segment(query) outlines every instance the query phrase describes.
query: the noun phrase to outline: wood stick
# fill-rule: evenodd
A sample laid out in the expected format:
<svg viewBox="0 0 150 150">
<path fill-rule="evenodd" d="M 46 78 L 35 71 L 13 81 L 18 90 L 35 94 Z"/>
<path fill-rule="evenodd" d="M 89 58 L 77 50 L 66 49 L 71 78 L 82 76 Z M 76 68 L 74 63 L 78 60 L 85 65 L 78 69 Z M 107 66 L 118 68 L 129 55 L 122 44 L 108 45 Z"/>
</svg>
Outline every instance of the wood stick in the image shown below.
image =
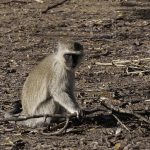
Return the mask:
<svg viewBox="0 0 150 150">
<path fill-rule="evenodd" d="M 144 59 L 132 60 L 111 60 L 113 61 L 109 63 L 95 62 L 96 65 L 107 66 L 111 66 L 115 65 L 113 66 L 124 67 L 128 65 L 126 64 L 130 64 L 129 63 L 131 64 L 134 63 L 138 63 L 138 64 L 142 62 L 150 62 L 150 58 L 142 58 Z"/>
<path fill-rule="evenodd" d="M 137 118 L 142 121 L 143 121 L 148 124 L 150 124 L 150 121 L 144 117 L 139 114 L 136 113 L 131 110 L 126 110 L 121 108 L 117 108 L 112 105 L 107 103 L 106 105 L 106 102 L 103 100 L 101 100 L 101 105 L 108 109 L 112 111 L 112 113 L 116 113 L 114 112 L 119 113 L 131 115 Z"/>
<path fill-rule="evenodd" d="M 127 131 L 131 131 L 124 125 L 126 124 L 123 124 L 119 118 L 114 114 L 113 113 L 113 117 L 124 127 Z"/>
<path fill-rule="evenodd" d="M 13 116 L 15 117 L 4 118 L 0 118 L 0 122 L 13 121 L 23 121 L 28 120 L 34 118 L 39 118 L 43 117 L 47 118 L 47 117 L 62 118 L 69 118 L 76 117 L 76 114 L 68 114 L 64 115 L 60 114 L 40 114 L 40 115 L 26 116 L 15 116 L 17 117 Z"/>
<path fill-rule="evenodd" d="M 48 11 L 49 10 L 57 7 L 58 6 L 63 4 L 67 1 L 69 0 L 61 0 L 63 1 L 59 2 L 58 3 L 51 6 L 48 6 L 44 11 L 43 9 L 42 13 L 47 13 Z"/>
</svg>

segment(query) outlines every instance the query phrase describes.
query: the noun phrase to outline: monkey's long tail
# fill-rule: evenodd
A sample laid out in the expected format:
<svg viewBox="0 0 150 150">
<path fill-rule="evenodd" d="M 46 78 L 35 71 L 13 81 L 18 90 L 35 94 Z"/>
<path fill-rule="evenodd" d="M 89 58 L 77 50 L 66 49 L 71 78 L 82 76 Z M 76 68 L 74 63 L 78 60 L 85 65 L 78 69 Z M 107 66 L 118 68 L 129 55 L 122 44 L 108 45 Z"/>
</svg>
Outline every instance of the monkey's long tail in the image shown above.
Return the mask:
<svg viewBox="0 0 150 150">
<path fill-rule="evenodd" d="M 64 127 L 59 130 L 55 132 L 49 133 L 42 132 L 43 135 L 59 135 L 63 133 L 65 131 L 66 131 L 67 128 L 69 124 L 70 118 L 68 116 L 66 119 L 65 125 L 63 126 Z M 55 127 L 56 129 L 59 125 L 56 127 Z"/>
</svg>

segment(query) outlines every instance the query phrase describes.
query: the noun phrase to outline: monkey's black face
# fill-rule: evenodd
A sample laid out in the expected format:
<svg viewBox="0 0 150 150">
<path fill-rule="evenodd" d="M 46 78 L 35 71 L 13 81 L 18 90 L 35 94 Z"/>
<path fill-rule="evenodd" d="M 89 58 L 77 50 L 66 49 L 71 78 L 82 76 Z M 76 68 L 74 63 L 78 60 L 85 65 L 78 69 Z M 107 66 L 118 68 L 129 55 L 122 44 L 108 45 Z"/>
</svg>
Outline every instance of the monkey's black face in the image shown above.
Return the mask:
<svg viewBox="0 0 150 150">
<path fill-rule="evenodd" d="M 80 55 L 76 54 L 64 54 L 64 57 L 66 62 L 66 66 L 70 68 L 74 68 L 78 65 L 79 61 Z"/>
</svg>

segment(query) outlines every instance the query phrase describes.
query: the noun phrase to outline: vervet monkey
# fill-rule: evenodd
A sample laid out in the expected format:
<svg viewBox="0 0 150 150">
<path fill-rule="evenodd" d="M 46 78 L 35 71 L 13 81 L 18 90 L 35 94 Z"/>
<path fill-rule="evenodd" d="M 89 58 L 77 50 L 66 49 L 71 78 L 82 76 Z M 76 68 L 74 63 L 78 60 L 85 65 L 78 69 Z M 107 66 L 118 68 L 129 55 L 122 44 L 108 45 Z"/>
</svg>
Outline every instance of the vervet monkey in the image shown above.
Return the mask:
<svg viewBox="0 0 150 150">
<path fill-rule="evenodd" d="M 67 41 L 60 41 L 58 44 L 57 48 L 54 53 L 48 56 L 35 67 L 33 71 L 31 71 L 24 84 L 22 92 L 22 97 L 21 101 L 22 105 L 22 110 L 21 115 L 30 116 L 30 115 L 47 114 L 62 114 L 67 112 L 72 113 L 76 113 L 78 117 L 79 116 L 80 110 L 80 108 L 76 100 L 74 93 L 75 68 L 79 65 L 80 61 L 83 56 L 83 47 L 80 43 L 66 40 Z M 20 123 L 30 127 L 34 127 L 43 125 L 45 119 L 44 117 L 42 118 L 38 118 L 30 119 L 22 122 Z M 52 118 L 47 118 L 46 123 L 50 125 Z"/>
</svg>

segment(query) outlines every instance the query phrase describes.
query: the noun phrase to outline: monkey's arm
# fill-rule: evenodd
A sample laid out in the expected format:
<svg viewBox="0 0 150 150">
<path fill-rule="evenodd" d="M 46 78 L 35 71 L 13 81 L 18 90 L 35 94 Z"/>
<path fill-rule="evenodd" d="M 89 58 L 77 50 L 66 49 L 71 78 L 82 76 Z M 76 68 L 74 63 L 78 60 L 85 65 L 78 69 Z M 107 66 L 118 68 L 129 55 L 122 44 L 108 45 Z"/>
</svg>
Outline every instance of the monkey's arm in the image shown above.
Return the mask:
<svg viewBox="0 0 150 150">
<path fill-rule="evenodd" d="M 55 91 L 53 94 L 53 97 L 56 102 L 57 102 L 69 112 L 72 113 L 77 113 L 77 115 L 79 115 L 80 109 L 78 103 L 76 101 L 74 96 L 70 96 L 68 93 L 64 92 L 60 91 L 62 92 Z"/>
</svg>

